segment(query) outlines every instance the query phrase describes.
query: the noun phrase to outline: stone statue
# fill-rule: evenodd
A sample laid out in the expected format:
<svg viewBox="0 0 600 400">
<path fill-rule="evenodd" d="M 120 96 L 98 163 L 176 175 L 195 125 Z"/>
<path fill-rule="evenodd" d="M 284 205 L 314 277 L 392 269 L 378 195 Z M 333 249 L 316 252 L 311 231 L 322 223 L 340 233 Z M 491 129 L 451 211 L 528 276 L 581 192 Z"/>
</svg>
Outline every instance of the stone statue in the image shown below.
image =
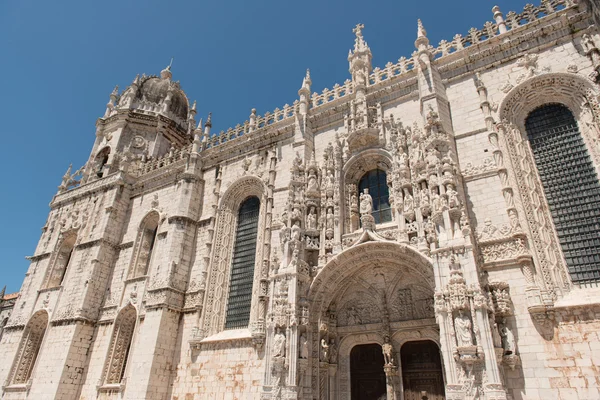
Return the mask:
<svg viewBox="0 0 600 400">
<path fill-rule="evenodd" d="M 324 362 L 329 362 L 330 353 L 329 352 L 329 346 L 325 338 L 322 338 L 321 341 L 321 361 Z"/>
<path fill-rule="evenodd" d="M 315 174 L 314 170 L 310 170 L 308 178 L 308 186 L 307 190 L 309 193 L 313 193 L 318 191 L 317 178 L 316 174 Z"/>
<path fill-rule="evenodd" d="M 448 184 L 447 192 L 448 198 L 448 204 L 450 208 L 455 208 L 460 206 L 460 202 L 458 198 L 458 194 L 454 188 L 453 184 Z"/>
<path fill-rule="evenodd" d="M 469 317 L 464 314 L 463 310 L 459 310 L 459 314 L 456 316 L 454 321 L 457 341 L 458 347 L 473 346 L 472 328 L 472 323 Z"/>
<path fill-rule="evenodd" d="M 327 211 L 326 220 L 326 228 L 329 229 L 333 229 L 334 225 L 334 218 L 333 211 L 330 207 Z"/>
<path fill-rule="evenodd" d="M 301 238 L 301 231 L 300 224 L 297 220 L 292 227 L 291 230 L 291 240 L 295 240 L 299 241 Z"/>
<path fill-rule="evenodd" d="M 502 346 L 504 349 L 504 355 L 510 355 L 515 353 L 515 341 L 514 336 L 512 332 L 509 328 L 506 323 L 506 319 L 503 319 L 499 329 L 502 340 Z"/>
<path fill-rule="evenodd" d="M 404 199 L 403 209 L 403 213 L 410 213 L 414 211 L 414 200 L 412 196 L 408 191 L 409 190 L 405 190 Z"/>
<path fill-rule="evenodd" d="M 492 335 L 493 343 L 495 348 L 499 348 L 503 347 L 502 343 L 502 339 L 499 332 L 499 328 L 497 323 L 490 318 L 490 323 L 492 331 Z"/>
<path fill-rule="evenodd" d="M 315 211 L 315 207 L 311 207 L 309 214 L 307 216 L 306 221 L 306 225 L 307 229 L 313 230 L 317 229 L 317 220 Z"/>
<path fill-rule="evenodd" d="M 372 211 L 373 206 L 372 197 L 368 194 L 368 189 L 364 189 L 364 193 L 360 195 L 360 214 L 363 215 L 370 215 Z"/>
<path fill-rule="evenodd" d="M 335 345 L 335 339 L 331 339 L 329 343 L 329 362 L 335 364 L 337 360 L 337 355 L 338 355 L 336 343 Z"/>
<path fill-rule="evenodd" d="M 303 333 L 300 338 L 299 358 L 302 359 L 308 359 L 309 354 L 308 345 L 308 340 L 305 334 Z"/>
<path fill-rule="evenodd" d="M 386 336 L 384 339 L 384 343 L 382 345 L 382 350 L 384 357 L 385 365 L 394 365 L 393 352 L 393 347 L 390 341 L 389 337 Z"/>
<path fill-rule="evenodd" d="M 350 307 L 347 311 L 348 326 L 349 325 L 358 325 L 362 324 L 362 321 L 355 307 Z"/>
<path fill-rule="evenodd" d="M 350 203 L 352 211 L 353 210 L 358 210 L 359 206 L 358 204 L 358 200 L 356 194 L 357 193 L 352 193 Z"/>
<path fill-rule="evenodd" d="M 282 333 L 280 328 L 277 328 L 274 336 L 273 345 L 273 357 L 285 357 L 285 353 L 286 349 L 285 350 L 286 339 L 285 335 Z"/>
</svg>

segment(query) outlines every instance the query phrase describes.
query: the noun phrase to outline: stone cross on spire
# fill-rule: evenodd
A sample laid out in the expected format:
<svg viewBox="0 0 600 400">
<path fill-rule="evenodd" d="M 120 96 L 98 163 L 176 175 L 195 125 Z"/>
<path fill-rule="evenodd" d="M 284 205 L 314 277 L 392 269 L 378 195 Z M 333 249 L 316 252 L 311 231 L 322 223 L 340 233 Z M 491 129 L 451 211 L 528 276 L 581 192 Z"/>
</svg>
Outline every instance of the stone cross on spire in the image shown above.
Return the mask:
<svg viewBox="0 0 600 400">
<path fill-rule="evenodd" d="M 356 35 L 358 37 L 362 38 L 362 29 L 364 29 L 364 24 L 360 23 L 356 25 L 356 26 L 353 30 L 353 31 Z"/>
</svg>

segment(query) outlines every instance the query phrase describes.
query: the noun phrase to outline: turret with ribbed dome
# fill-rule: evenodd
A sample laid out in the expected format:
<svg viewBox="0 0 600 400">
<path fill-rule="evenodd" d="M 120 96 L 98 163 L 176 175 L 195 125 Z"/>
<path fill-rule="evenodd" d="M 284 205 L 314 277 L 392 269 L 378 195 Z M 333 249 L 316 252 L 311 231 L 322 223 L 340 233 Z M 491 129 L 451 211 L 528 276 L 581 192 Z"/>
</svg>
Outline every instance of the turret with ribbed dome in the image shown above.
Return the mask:
<svg viewBox="0 0 600 400">
<path fill-rule="evenodd" d="M 132 160 L 148 160 L 160 158 L 191 145 L 196 123 L 195 118 L 196 112 L 195 103 L 192 107 L 178 81 L 174 81 L 170 64 L 158 75 L 137 75 L 131 84 L 119 95 L 117 86 L 112 92 L 104 114 L 97 122 L 96 140 L 84 172 L 84 181 L 106 176 L 115 172 Z"/>
</svg>

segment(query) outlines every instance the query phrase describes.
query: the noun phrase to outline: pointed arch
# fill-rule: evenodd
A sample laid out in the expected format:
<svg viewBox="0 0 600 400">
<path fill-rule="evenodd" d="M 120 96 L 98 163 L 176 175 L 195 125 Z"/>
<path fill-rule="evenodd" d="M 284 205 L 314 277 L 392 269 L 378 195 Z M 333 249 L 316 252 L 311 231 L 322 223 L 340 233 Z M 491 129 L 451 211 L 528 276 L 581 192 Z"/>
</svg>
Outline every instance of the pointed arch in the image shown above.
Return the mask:
<svg viewBox="0 0 600 400">
<path fill-rule="evenodd" d="M 49 317 L 47 311 L 41 309 L 31 317 L 25 328 L 19 349 L 15 358 L 13 370 L 10 377 L 9 382 L 14 385 L 27 384 L 31 378 L 48 326 Z"/>
<path fill-rule="evenodd" d="M 586 147 L 596 167 L 597 173 L 600 165 L 598 116 L 594 114 L 593 104 L 597 104 L 598 92 L 591 81 L 577 74 L 561 73 L 546 73 L 532 77 L 513 88 L 502 101 L 499 110 L 499 115 L 502 122 L 497 128 L 499 137 L 503 140 L 502 146 L 510 158 L 506 165 L 515 180 L 518 193 L 516 206 L 522 208 L 523 216 L 527 223 L 525 227 L 531 242 L 537 275 L 536 280 L 552 295 L 559 295 L 570 289 L 572 282 L 549 209 L 548 200 L 544 194 L 539 172 L 530 143 L 525 124 L 528 115 L 537 108 L 552 103 L 561 104 L 570 110 L 576 121 Z"/>
<path fill-rule="evenodd" d="M 57 245 L 57 249 L 50 263 L 50 267 L 47 274 L 45 288 L 52 288 L 61 286 L 72 258 L 73 253 L 77 238 L 76 232 L 68 232 L 62 234 L 62 238 Z"/>
<path fill-rule="evenodd" d="M 136 325 L 137 317 L 137 312 L 134 306 L 129 304 L 120 311 L 115 320 L 107 357 L 105 362 L 103 383 L 107 385 L 120 384 L 124 377 L 133 339 L 134 330 Z"/>
<path fill-rule="evenodd" d="M 156 211 L 150 211 L 142 220 L 139 226 L 131 264 L 129 274 L 129 279 L 147 275 L 154 250 L 160 219 L 160 214 Z"/>
<path fill-rule="evenodd" d="M 235 231 L 238 225 L 240 207 L 245 200 L 255 196 L 259 201 L 258 227 L 256 237 L 256 249 L 254 255 L 254 261 L 255 265 L 262 263 L 266 225 L 266 203 L 267 193 L 265 185 L 257 176 L 244 176 L 232 184 L 225 192 L 218 207 L 214 245 L 208 277 L 203 320 L 203 328 L 205 335 L 211 335 L 219 332 L 225 328 L 226 309 L 231 288 L 231 273 L 235 236 Z M 258 285 L 253 283 L 252 290 L 249 324 L 250 326 L 255 319 L 257 310 L 255 304 L 256 294 Z M 257 281 L 260 268 L 254 268 L 252 274 L 253 282 Z"/>
</svg>

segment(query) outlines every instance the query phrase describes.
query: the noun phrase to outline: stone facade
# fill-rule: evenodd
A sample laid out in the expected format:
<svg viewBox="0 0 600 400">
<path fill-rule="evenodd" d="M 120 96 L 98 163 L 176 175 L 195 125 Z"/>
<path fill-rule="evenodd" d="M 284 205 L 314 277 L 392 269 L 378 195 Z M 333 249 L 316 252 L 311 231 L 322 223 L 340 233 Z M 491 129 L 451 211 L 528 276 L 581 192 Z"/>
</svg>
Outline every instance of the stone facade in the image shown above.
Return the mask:
<svg viewBox="0 0 600 400">
<path fill-rule="evenodd" d="M 381 350 L 382 398 L 513 399 L 600 399 L 600 292 L 594 279 L 581 283 L 570 274 L 527 135 L 525 119 L 544 104 L 562 104 L 571 111 L 597 173 L 600 166 L 600 9 L 593 1 L 543 0 L 539 6 L 527 5 L 521 14 L 493 9 L 493 21 L 432 47 L 419 20 L 414 54 L 374 69 L 362 25 L 355 27 L 355 45 L 348 55 L 350 79 L 312 95 L 308 70 L 295 102 L 259 117 L 253 109 L 248 121 L 224 132 L 211 133 L 211 116 L 203 123 L 167 67 L 159 76 L 138 76 L 124 92 L 112 91 L 105 113 L 97 122 L 96 136 L 88 162 L 74 174 L 70 167 L 51 203 L 51 211 L 0 343 L 1 399 L 177 399 L 350 399 L 357 389 L 356 350 L 376 343 Z M 230 286 L 242 205 L 250 196 L 259 200 L 253 267 L 246 273 L 252 284 L 244 328 L 224 329 L 230 318 L 228 304 L 239 288 Z M 389 207 L 385 210 L 379 194 L 362 189 L 371 170 L 389 193 Z M 420 345 L 438 348 L 440 355 L 407 350 Z"/>
</svg>

